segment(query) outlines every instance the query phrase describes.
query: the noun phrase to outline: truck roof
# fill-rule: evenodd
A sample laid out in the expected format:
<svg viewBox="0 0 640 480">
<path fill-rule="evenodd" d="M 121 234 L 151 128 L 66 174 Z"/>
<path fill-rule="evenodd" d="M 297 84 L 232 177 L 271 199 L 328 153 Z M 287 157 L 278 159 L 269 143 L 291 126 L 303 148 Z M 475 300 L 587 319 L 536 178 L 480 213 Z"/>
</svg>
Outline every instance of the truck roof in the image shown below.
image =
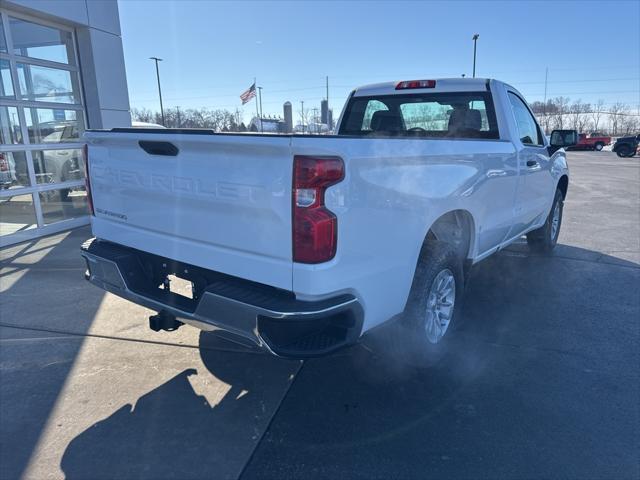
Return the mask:
<svg viewBox="0 0 640 480">
<path fill-rule="evenodd" d="M 486 78 L 458 78 L 424 79 L 426 80 L 435 80 L 435 87 L 431 88 L 417 88 L 409 90 L 395 90 L 398 83 L 403 81 L 420 80 L 421 79 L 409 79 L 372 84 L 361 86 L 355 89 L 353 95 L 357 97 L 362 96 L 369 96 L 399 94 L 403 94 L 421 92 L 427 93 L 436 92 L 451 92 L 480 91 L 487 90 L 490 79 Z"/>
</svg>

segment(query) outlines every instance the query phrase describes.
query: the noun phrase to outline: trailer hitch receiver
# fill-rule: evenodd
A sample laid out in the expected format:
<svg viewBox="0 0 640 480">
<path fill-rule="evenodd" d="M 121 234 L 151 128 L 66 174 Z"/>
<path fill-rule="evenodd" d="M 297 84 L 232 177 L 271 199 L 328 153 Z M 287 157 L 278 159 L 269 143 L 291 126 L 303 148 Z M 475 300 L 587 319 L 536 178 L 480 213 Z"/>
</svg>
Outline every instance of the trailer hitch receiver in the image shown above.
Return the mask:
<svg viewBox="0 0 640 480">
<path fill-rule="evenodd" d="M 152 330 L 157 332 L 162 330 L 167 331 L 172 331 L 176 330 L 183 325 L 183 322 L 178 321 L 175 316 L 163 310 L 157 314 L 149 317 L 149 326 Z"/>
</svg>

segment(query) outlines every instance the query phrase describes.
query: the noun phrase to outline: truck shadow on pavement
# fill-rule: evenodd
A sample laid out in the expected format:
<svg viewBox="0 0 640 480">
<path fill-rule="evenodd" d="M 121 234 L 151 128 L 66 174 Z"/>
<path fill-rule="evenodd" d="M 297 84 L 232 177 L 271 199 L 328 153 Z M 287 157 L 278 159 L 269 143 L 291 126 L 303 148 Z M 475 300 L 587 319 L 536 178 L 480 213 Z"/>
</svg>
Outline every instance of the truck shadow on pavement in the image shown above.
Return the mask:
<svg viewBox="0 0 640 480">
<path fill-rule="evenodd" d="M 208 378 L 208 371 L 200 372 L 195 368 L 186 369 L 137 400 L 135 405 L 126 404 L 110 416 L 89 428 L 70 443 L 61 461 L 61 468 L 68 479 L 159 478 L 237 478 L 258 442 L 300 366 L 300 362 L 280 359 L 260 353 L 229 350 L 213 333 L 201 333 L 200 356 L 216 379 L 227 384 L 229 389 L 223 393 L 218 403 L 211 404 L 205 395 L 198 395 L 194 386 Z"/>
<path fill-rule="evenodd" d="M 573 477 L 619 477 L 634 472 L 633 458 L 638 444 L 629 415 L 633 416 L 633 397 L 620 386 L 638 379 L 628 366 L 637 359 L 638 332 L 633 323 L 639 312 L 638 301 L 627 294 L 630 285 L 638 285 L 640 274 L 639 264 L 564 245 L 557 257 L 532 257 L 516 246 L 474 267 L 454 339 L 436 362 L 424 363 L 422 355 L 397 355 L 402 346 L 392 340 L 402 326 L 396 321 L 373 331 L 360 344 L 329 357 L 305 361 L 290 389 L 282 386 L 298 371 L 298 363 L 256 353 L 233 352 L 219 347 L 210 332 L 200 335 L 200 353 L 204 366 L 231 389 L 213 406 L 195 392 L 190 379 L 198 372 L 190 368 L 81 433 L 68 446 L 60 465 L 68 479 L 97 478 L 235 478 L 243 471 L 243 478 L 354 478 L 495 477 Z M 618 321 L 606 331 L 602 331 L 602 315 Z M 592 442 L 592 438 L 607 438 L 607 442 Z M 615 413 L 606 407 L 615 403 Z"/>
</svg>

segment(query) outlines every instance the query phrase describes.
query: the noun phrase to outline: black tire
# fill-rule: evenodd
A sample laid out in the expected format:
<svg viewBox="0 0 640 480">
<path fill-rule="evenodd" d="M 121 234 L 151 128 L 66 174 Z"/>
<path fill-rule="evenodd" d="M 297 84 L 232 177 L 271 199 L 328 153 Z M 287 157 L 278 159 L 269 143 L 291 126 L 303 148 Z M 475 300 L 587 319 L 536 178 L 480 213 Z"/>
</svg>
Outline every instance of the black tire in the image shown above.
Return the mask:
<svg viewBox="0 0 640 480">
<path fill-rule="evenodd" d="M 624 144 L 619 146 L 616 150 L 616 154 L 621 158 L 632 157 L 634 153 L 632 148 L 628 145 Z"/>
<path fill-rule="evenodd" d="M 597 151 L 602 151 L 604 144 L 600 142 L 597 142 L 594 146 L 594 150 Z"/>
<path fill-rule="evenodd" d="M 548 216 L 543 226 L 535 230 L 530 231 L 527 235 L 527 241 L 530 248 L 534 251 L 546 253 L 551 252 L 556 246 L 561 227 L 563 212 L 564 201 L 562 193 L 558 188 L 555 193 L 554 200 Z M 553 232 L 553 220 L 556 207 L 558 207 L 558 221 L 557 228 Z"/>
<path fill-rule="evenodd" d="M 463 297 L 464 285 L 463 262 L 453 246 L 441 241 L 428 241 L 423 247 L 420 254 L 406 308 L 401 321 L 403 333 L 403 343 L 402 354 L 407 362 L 424 366 L 436 364 L 450 348 L 450 340 L 453 330 L 457 329 Z M 448 323 L 440 339 L 435 343 L 430 338 L 427 329 L 428 315 L 427 310 L 430 304 L 430 293 L 434 287 L 434 283 L 444 271 L 446 276 L 451 273 L 455 285 L 450 288 L 454 291 L 453 305 L 449 309 L 450 313 Z"/>
</svg>

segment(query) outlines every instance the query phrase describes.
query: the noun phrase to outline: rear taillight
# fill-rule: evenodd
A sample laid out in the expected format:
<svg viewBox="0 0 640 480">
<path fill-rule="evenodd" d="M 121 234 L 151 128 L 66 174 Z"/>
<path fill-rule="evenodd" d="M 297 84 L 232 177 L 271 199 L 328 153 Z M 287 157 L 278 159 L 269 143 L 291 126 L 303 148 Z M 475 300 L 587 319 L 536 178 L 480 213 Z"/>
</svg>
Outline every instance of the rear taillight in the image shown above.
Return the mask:
<svg viewBox="0 0 640 480">
<path fill-rule="evenodd" d="M 9 170 L 9 165 L 8 161 L 3 153 L 0 153 L 0 171 L 5 172 Z"/>
<path fill-rule="evenodd" d="M 87 197 L 87 202 L 90 215 L 95 215 L 94 211 L 92 195 L 90 181 L 89 163 L 88 152 L 88 145 L 84 144 L 82 151 L 83 151 L 83 159 L 85 170 L 85 186 Z"/>
<path fill-rule="evenodd" d="M 320 263 L 330 260 L 335 256 L 337 244 L 337 217 L 325 207 L 325 192 L 328 187 L 341 181 L 344 177 L 344 161 L 338 157 L 328 157 L 294 156 L 293 187 L 293 261 L 301 263 Z"/>
</svg>

